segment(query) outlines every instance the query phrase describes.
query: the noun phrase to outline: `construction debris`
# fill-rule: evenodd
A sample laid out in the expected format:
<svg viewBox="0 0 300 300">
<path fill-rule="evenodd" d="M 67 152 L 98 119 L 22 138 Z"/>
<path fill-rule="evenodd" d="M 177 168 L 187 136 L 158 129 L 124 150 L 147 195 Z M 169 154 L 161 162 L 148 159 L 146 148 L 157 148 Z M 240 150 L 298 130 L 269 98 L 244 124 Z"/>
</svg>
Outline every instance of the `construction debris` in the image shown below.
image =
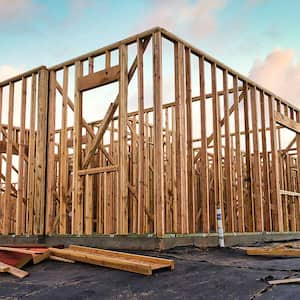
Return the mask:
<svg viewBox="0 0 300 300">
<path fill-rule="evenodd" d="M 69 263 L 80 262 L 132 272 L 145 275 L 152 275 L 154 270 L 163 269 L 174 269 L 174 261 L 172 260 L 154 257 L 133 254 L 86 247 L 73 245 L 70 245 L 69 248 L 61 249 L 55 247 L 45 248 L 31 247 L 33 248 L 9 247 L 0 247 L 0 272 L 7 272 L 20 278 L 24 278 L 29 273 L 19 269 L 31 261 L 36 264 L 48 259 Z"/>
<path fill-rule="evenodd" d="M 287 279 L 283 279 L 268 281 L 268 284 L 273 285 L 283 284 L 296 283 L 300 283 L 300 278 L 289 278 Z"/>
<path fill-rule="evenodd" d="M 11 274 L 19 278 L 23 278 L 29 275 L 29 273 L 20 269 L 9 265 L 4 263 L 0 262 L 0 272 L 6 272 Z"/>
<path fill-rule="evenodd" d="M 266 256 L 287 257 L 300 257 L 300 247 L 299 242 L 294 242 L 290 243 L 282 243 L 267 247 L 266 246 L 262 247 L 238 247 L 238 249 L 245 250 L 248 255 Z"/>
</svg>

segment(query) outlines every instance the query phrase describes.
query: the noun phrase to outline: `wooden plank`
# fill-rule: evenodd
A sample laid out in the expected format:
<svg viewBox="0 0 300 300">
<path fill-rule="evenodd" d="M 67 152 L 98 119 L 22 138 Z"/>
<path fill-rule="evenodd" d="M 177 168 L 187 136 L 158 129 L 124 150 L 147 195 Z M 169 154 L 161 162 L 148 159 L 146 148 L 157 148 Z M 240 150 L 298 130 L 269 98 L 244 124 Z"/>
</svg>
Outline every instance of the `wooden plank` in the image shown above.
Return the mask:
<svg viewBox="0 0 300 300">
<path fill-rule="evenodd" d="M 36 137 L 35 133 L 36 111 L 36 74 L 33 74 L 32 77 L 31 95 L 30 114 L 30 127 L 29 142 L 28 165 L 28 174 L 27 195 L 27 199 L 26 203 L 27 203 L 26 229 L 26 233 L 31 234 L 33 233 L 33 223 L 34 201 L 35 177 L 35 149 Z"/>
<path fill-rule="evenodd" d="M 192 120 L 193 122 L 192 113 L 192 89 L 191 82 L 192 78 L 191 69 L 191 52 L 189 48 L 185 48 L 185 63 L 186 81 L 185 79 L 186 85 L 186 130 L 187 156 L 186 161 L 187 159 L 187 194 L 188 200 L 187 198 L 188 219 L 189 233 L 195 233 L 195 224 L 196 226 L 195 217 L 195 206 L 194 183 L 194 170 L 193 147 L 193 135 Z"/>
<path fill-rule="evenodd" d="M 99 87 L 118 81 L 120 77 L 120 66 L 113 66 L 115 67 L 110 67 L 105 69 L 79 78 L 78 87 L 79 91 L 83 92 L 94 88 Z"/>
<path fill-rule="evenodd" d="M 53 255 L 61 257 L 72 260 L 96 265 L 121 270 L 137 273 L 145 275 L 152 275 L 152 270 L 150 264 L 141 263 L 136 261 L 131 261 L 124 259 L 116 257 L 110 257 L 109 255 L 105 255 L 93 254 L 77 251 L 70 249 L 63 249 L 49 248 L 49 249 Z"/>
<path fill-rule="evenodd" d="M 244 110 L 243 114 L 244 114 L 245 137 L 245 151 L 246 149 L 245 158 L 245 178 L 244 182 L 245 194 L 244 200 L 245 212 L 245 220 L 246 232 L 250 232 L 254 231 L 254 223 L 253 219 L 254 217 L 254 213 L 252 204 L 253 200 L 252 191 L 251 166 L 251 158 L 250 141 L 249 118 L 249 104 L 248 83 L 243 81 L 244 95 Z"/>
<path fill-rule="evenodd" d="M 133 254 L 129 253 L 100 249 L 81 246 L 75 245 L 70 245 L 69 248 L 78 251 L 86 253 L 97 254 L 108 255 L 111 257 L 116 257 L 128 259 L 128 260 L 132 259 L 139 260 L 142 262 L 156 263 L 167 264 L 172 268 L 170 269 L 174 269 L 174 261 L 169 259 L 154 257 L 142 255 Z"/>
<path fill-rule="evenodd" d="M 78 171 L 81 170 L 82 158 L 82 145 L 81 141 L 82 135 L 82 94 L 78 88 L 78 81 L 82 74 L 82 62 L 76 62 L 75 67 L 75 99 L 74 122 L 75 120 L 74 129 L 74 136 L 73 134 L 74 142 L 73 167 L 73 182 L 72 205 L 72 234 L 83 234 L 83 203 L 82 198 L 83 194 L 82 187 L 82 180 L 78 174 Z"/>
<path fill-rule="evenodd" d="M 117 165 L 111 165 L 113 166 L 99 167 L 91 168 L 89 169 L 79 170 L 78 173 L 79 176 L 90 175 L 94 174 L 107 173 L 112 172 L 119 171 L 119 166 Z"/>
<path fill-rule="evenodd" d="M 23 216 L 25 213 L 24 196 L 25 198 L 25 178 L 24 173 L 25 169 L 24 167 L 25 145 L 25 129 L 26 107 L 27 85 L 27 79 L 26 78 L 22 78 L 21 102 L 21 118 L 20 123 L 21 127 L 20 134 L 20 140 L 18 152 L 19 152 L 18 173 L 18 188 L 16 208 L 16 235 L 19 235 L 25 232 L 25 225 Z"/>
<path fill-rule="evenodd" d="M 47 128 L 48 106 L 48 81 L 49 75 L 48 70 L 43 68 L 39 73 L 38 90 L 37 109 L 37 124 L 36 151 L 36 158 L 35 156 L 36 163 L 35 196 L 35 205 L 34 212 L 35 210 L 34 221 L 34 234 L 44 234 L 44 220 L 46 193 L 46 171 L 47 149 Z"/>
<path fill-rule="evenodd" d="M 253 186 L 254 184 L 253 193 L 254 198 L 255 220 L 255 231 L 260 232 L 264 230 L 263 211 L 262 197 L 261 174 L 261 165 L 259 149 L 258 128 L 257 106 L 256 87 L 250 87 L 251 95 L 251 114 L 252 124 L 253 134 L 252 132 L 253 140 L 253 175 L 252 173 L 253 179 Z"/>
<path fill-rule="evenodd" d="M 14 104 L 14 84 L 10 82 L 9 89 L 9 95 L 8 118 L 8 124 L 7 143 L 6 162 L 5 185 L 4 203 L 3 220 L 3 225 L 2 234 L 10 234 L 10 225 L 11 193 L 12 171 L 12 154 L 13 132 L 13 126 Z"/>
<path fill-rule="evenodd" d="M 210 231 L 209 212 L 209 204 L 210 206 L 209 197 L 209 176 L 208 171 L 209 165 L 208 167 L 207 150 L 207 135 L 206 116 L 207 110 L 206 112 L 205 81 L 205 75 L 204 58 L 202 55 L 199 59 L 200 87 L 200 103 L 201 125 L 200 123 L 201 129 L 201 148 L 199 152 L 200 154 L 200 163 L 201 165 L 200 170 L 202 179 L 200 183 L 201 189 L 201 197 L 202 219 L 202 229 L 204 233 L 208 233 Z"/>
<path fill-rule="evenodd" d="M 241 149 L 240 126 L 240 113 L 239 108 L 238 85 L 238 77 L 234 75 L 233 79 L 234 97 L 235 109 L 234 113 L 235 127 L 235 153 L 236 161 L 237 183 L 237 189 L 238 207 L 237 212 L 238 210 L 238 219 L 237 217 L 238 222 L 237 227 L 239 232 L 245 232 L 245 215 L 244 204 L 243 181 L 243 165 L 241 153 Z"/>
<path fill-rule="evenodd" d="M 300 257 L 300 249 L 290 248 L 265 248 L 247 247 L 249 248 L 245 248 L 248 255 L 259 256 L 275 256 L 294 257 Z"/>
<path fill-rule="evenodd" d="M 0 262 L 0 268 L 1 272 L 7 272 L 19 278 L 23 278 L 29 275 L 29 273 L 27 272 L 12 266 L 6 264 L 2 262 Z"/>
<path fill-rule="evenodd" d="M 269 166 L 268 157 L 267 146 L 266 123 L 266 115 L 265 104 L 266 104 L 264 92 L 260 90 L 260 100 L 261 122 L 261 130 L 262 145 L 263 165 L 263 179 L 264 187 L 263 191 L 264 197 L 264 226 L 266 231 L 271 231 L 272 226 L 271 221 L 271 208 L 270 191 L 269 170 Z"/>
<path fill-rule="evenodd" d="M 223 70 L 223 79 L 224 101 L 224 120 L 225 134 L 224 167 L 225 187 L 224 187 L 226 198 L 227 208 L 226 212 L 227 220 L 227 231 L 232 232 L 236 231 L 235 230 L 234 205 L 232 185 L 233 180 L 232 171 L 231 146 L 230 133 L 229 107 L 228 98 L 228 74 L 227 70 Z"/>
<path fill-rule="evenodd" d="M 270 127 L 271 154 L 272 158 L 271 168 L 272 172 L 271 188 L 272 210 L 274 216 L 272 229 L 275 231 L 283 232 L 283 220 L 282 203 L 280 193 L 279 173 L 278 158 L 278 148 L 276 132 L 275 116 L 274 107 L 274 98 L 270 96 L 268 98 L 269 109 Z"/>
<path fill-rule="evenodd" d="M 144 70 L 143 65 L 144 67 L 143 54 L 143 46 L 142 42 L 139 38 L 137 41 L 137 58 L 138 80 L 138 111 L 139 129 L 138 160 L 138 233 L 140 234 L 144 233 L 145 203 L 144 205 L 145 197 L 145 136 L 144 129 L 145 131 L 144 124 Z"/>
<path fill-rule="evenodd" d="M 119 91 L 119 167 L 120 165 L 119 174 L 119 195 L 120 199 L 119 206 L 119 224 L 118 233 L 123 234 L 128 234 L 128 166 L 127 131 L 127 127 L 128 119 L 127 121 L 128 84 L 128 51 L 127 46 L 123 45 L 119 49 L 120 76 Z"/>
<path fill-rule="evenodd" d="M 222 158 L 221 151 L 221 145 L 220 134 L 221 136 L 220 127 L 220 107 L 219 98 L 217 94 L 217 89 L 216 64 L 212 62 L 211 67 L 211 76 L 212 92 L 213 98 L 212 96 L 213 130 L 214 142 L 213 146 L 214 152 L 213 158 L 214 186 L 214 192 L 215 202 L 216 208 L 220 208 L 222 211 L 223 225 L 224 227 L 224 217 L 225 217 L 224 213 L 223 192 L 223 187 L 221 173 L 221 162 Z"/>
<path fill-rule="evenodd" d="M 60 173 L 59 198 L 60 202 L 59 211 L 60 216 L 59 223 L 59 234 L 67 234 L 67 204 L 68 182 L 68 170 L 67 166 L 68 162 L 67 163 L 68 158 L 67 137 L 67 118 L 68 98 L 68 94 L 69 78 L 68 69 L 66 66 L 63 70 L 63 84 L 62 107 L 61 125 L 60 138 Z"/>
<path fill-rule="evenodd" d="M 49 258 L 50 256 L 50 251 L 48 250 L 43 253 L 41 254 L 33 254 L 33 263 L 36 264 L 37 264 Z"/>
<path fill-rule="evenodd" d="M 152 44 L 153 48 L 152 52 L 153 56 L 153 92 L 154 114 L 154 183 L 154 190 L 155 212 L 156 219 L 155 220 L 155 231 L 158 236 L 163 236 L 165 232 L 165 212 L 164 193 L 163 170 L 163 147 L 162 124 L 162 43 L 161 34 L 158 32 L 152 34 Z"/>
<path fill-rule="evenodd" d="M 53 70 L 50 73 L 49 102 L 48 109 L 48 139 L 47 143 L 48 147 L 47 152 L 47 188 L 46 211 L 46 233 L 50 235 L 53 231 L 54 215 L 55 195 L 55 152 L 54 154 L 55 148 L 55 132 L 56 110 L 56 74 Z M 33 102 L 32 105 L 36 105 Z M 32 122 L 35 122 L 34 118 Z M 34 129 L 34 123 L 33 126 Z"/>
<path fill-rule="evenodd" d="M 187 160 L 186 137 L 186 111 L 184 97 L 184 48 L 182 44 L 176 43 L 174 47 L 175 62 L 175 99 L 176 105 L 175 109 L 176 119 L 176 171 L 177 193 L 177 200 L 178 204 L 177 208 L 178 218 L 178 233 L 189 233 L 188 222 L 188 215 L 187 174 Z"/>
<path fill-rule="evenodd" d="M 73 260 L 68 259 L 60 257 L 54 255 L 50 255 L 49 258 L 51 260 L 62 262 L 67 263 L 75 263 L 75 261 Z"/>
<path fill-rule="evenodd" d="M 275 117 L 275 121 L 281 125 L 295 132 L 296 133 L 300 134 L 300 122 L 295 121 L 289 118 L 288 116 L 284 115 L 279 112 L 274 112 Z"/>
<path fill-rule="evenodd" d="M 268 284 L 273 285 L 284 284 L 299 283 L 300 283 L 300 278 L 286 278 L 288 279 L 284 279 L 274 280 L 268 281 Z"/>
</svg>

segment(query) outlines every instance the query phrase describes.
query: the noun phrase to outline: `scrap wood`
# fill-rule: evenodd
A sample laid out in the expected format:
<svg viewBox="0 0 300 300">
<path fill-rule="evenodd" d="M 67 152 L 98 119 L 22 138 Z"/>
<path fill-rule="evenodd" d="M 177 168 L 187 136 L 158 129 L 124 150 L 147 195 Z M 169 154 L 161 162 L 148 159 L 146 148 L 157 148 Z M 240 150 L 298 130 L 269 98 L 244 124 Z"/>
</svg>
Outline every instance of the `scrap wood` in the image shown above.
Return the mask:
<svg viewBox="0 0 300 300">
<path fill-rule="evenodd" d="M 23 278 L 29 275 L 29 273 L 25 271 L 9 265 L 2 262 L 0 262 L 0 272 L 6 272 L 11 274 L 19 278 Z"/>
<path fill-rule="evenodd" d="M 32 255 L 31 256 L 34 264 L 36 264 L 48 258 L 50 254 L 49 250 L 46 248 L 40 248 L 34 249 L 36 248 L 30 249 L 19 248 L 7 247 L 0 247 L 0 252 L 3 251 L 17 253 Z"/>
<path fill-rule="evenodd" d="M 19 268 L 21 268 L 26 265 L 26 264 L 32 260 L 32 255 L 30 254 L 18 253 L 14 252 L 0 251 L 0 262 Z"/>
<path fill-rule="evenodd" d="M 287 278 L 289 279 L 284 279 L 274 280 L 268 281 L 268 284 L 274 285 L 283 284 L 296 283 L 300 283 L 300 278 Z"/>
<path fill-rule="evenodd" d="M 92 264 L 136 273 L 147 275 L 152 275 L 153 270 L 164 268 L 174 268 L 174 262 L 171 260 L 157 258 L 119 252 L 105 250 L 85 247 L 75 246 L 70 246 L 70 248 L 63 249 L 49 248 L 50 251 L 53 255 L 80 262 Z"/>
<path fill-rule="evenodd" d="M 75 261 L 73 260 L 68 259 L 52 255 L 51 256 L 50 254 L 49 259 L 62 262 L 71 263 L 75 263 Z"/>
<path fill-rule="evenodd" d="M 239 249 L 246 250 L 247 255 L 267 256 L 277 256 L 296 257 L 300 257 L 300 249 L 295 248 L 281 247 L 272 247 L 274 248 L 268 247 L 239 247 Z"/>
</svg>

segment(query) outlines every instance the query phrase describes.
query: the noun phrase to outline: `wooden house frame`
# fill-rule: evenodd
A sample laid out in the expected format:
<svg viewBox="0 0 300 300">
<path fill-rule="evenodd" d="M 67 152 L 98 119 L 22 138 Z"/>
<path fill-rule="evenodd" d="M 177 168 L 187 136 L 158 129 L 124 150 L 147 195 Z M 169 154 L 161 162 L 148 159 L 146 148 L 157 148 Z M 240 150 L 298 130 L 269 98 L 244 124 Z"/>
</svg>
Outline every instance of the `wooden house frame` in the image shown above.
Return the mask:
<svg viewBox="0 0 300 300">
<path fill-rule="evenodd" d="M 298 108 L 162 28 L 155 28 L 50 68 L 42 66 L 0 83 L 0 235 L 64 235 L 151 234 L 160 237 L 170 234 L 216 233 L 216 209 L 220 207 L 225 232 L 241 233 L 250 232 L 300 232 L 300 112 Z M 117 86 L 116 98 L 109 104 L 102 120 L 86 121 L 82 107 L 88 104 L 83 99 L 86 92 L 112 84 Z M 163 99 L 164 91 L 169 89 L 163 69 L 167 56 L 174 71 L 169 75 L 175 99 Z M 134 89 L 136 111 L 128 110 L 129 89 Z M 101 69 L 95 66 L 96 59 L 103 59 L 104 64 Z M 151 98 L 152 105 L 146 108 L 145 97 Z M 135 54 L 129 60 L 129 51 Z M 165 53 L 167 42 L 169 51 Z"/>
</svg>

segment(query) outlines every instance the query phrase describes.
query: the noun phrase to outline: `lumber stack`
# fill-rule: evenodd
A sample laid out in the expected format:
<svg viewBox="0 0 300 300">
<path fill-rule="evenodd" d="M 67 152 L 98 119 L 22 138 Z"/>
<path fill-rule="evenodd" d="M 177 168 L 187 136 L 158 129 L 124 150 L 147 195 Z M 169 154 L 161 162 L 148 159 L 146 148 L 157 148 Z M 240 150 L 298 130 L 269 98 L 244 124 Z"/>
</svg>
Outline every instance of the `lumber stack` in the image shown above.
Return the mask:
<svg viewBox="0 0 300 300">
<path fill-rule="evenodd" d="M 20 269 L 30 262 L 36 264 L 48 259 L 68 263 L 72 263 L 79 262 L 126 271 L 132 272 L 145 275 L 152 275 L 153 271 L 161 269 L 174 269 L 174 261 L 168 259 L 132 254 L 101 249 L 92 248 L 74 245 L 70 245 L 69 248 L 61 249 L 56 247 L 42 248 L 35 247 L 31 248 L 21 247 L 0 247 L 0 272 L 5 273 L 9 273 L 19 278 L 23 278 L 29 275 L 29 273 Z"/>
</svg>

